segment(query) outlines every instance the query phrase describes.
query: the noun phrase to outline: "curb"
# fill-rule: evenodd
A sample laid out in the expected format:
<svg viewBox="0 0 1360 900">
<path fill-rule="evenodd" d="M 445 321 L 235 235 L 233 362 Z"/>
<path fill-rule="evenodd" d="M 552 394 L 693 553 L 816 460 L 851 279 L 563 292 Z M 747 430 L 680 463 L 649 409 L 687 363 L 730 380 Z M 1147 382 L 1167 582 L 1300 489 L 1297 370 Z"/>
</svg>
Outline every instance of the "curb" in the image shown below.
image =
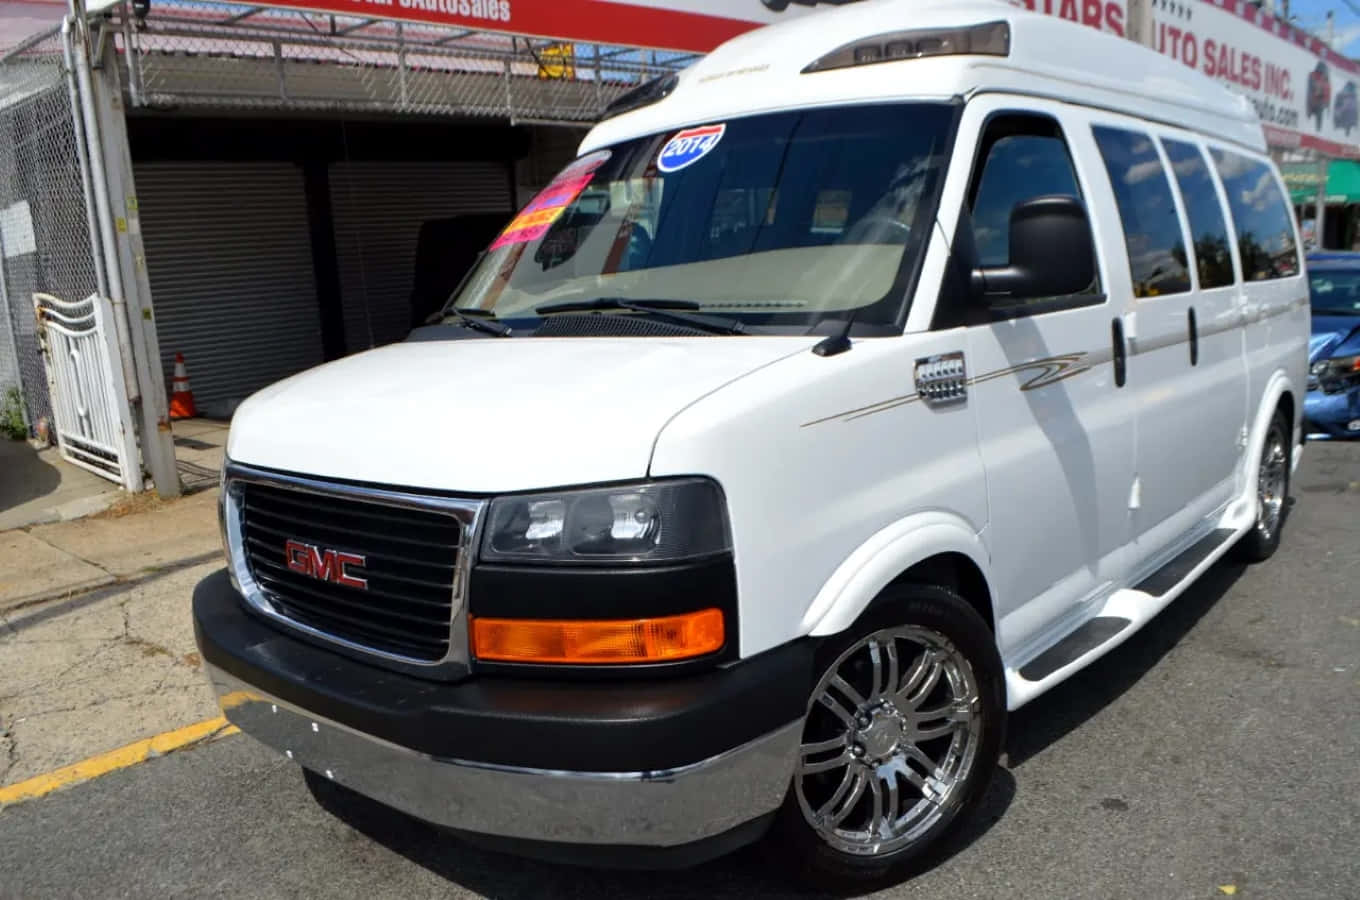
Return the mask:
<svg viewBox="0 0 1360 900">
<path fill-rule="evenodd" d="M 144 570 L 133 575 L 121 577 L 106 573 L 102 578 L 93 579 L 76 585 L 69 585 L 11 600 L 0 600 L 0 615 L 11 615 L 48 602 L 74 600 L 105 588 L 127 589 L 185 569 L 222 559 L 222 551 L 216 548 L 208 552 L 175 560 Z"/>
<path fill-rule="evenodd" d="M 48 601 L 69 598 L 116 583 L 118 579 L 113 575 L 106 573 L 102 576 L 27 595 L 0 599 L 0 614 L 5 614 Z"/>
</svg>

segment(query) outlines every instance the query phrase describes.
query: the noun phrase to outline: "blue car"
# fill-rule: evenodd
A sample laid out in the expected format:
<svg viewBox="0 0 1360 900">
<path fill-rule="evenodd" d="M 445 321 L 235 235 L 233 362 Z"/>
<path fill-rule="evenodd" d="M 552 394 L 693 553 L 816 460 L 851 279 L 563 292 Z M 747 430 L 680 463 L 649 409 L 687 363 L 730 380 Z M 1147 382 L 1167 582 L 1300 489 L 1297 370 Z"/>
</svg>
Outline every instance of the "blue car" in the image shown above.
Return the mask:
<svg viewBox="0 0 1360 900">
<path fill-rule="evenodd" d="M 1310 340 L 1308 389 L 1304 408 L 1305 426 L 1311 438 L 1360 438 L 1360 253 L 1330 253 L 1311 254 L 1308 259 L 1312 312 L 1312 335 Z"/>
</svg>

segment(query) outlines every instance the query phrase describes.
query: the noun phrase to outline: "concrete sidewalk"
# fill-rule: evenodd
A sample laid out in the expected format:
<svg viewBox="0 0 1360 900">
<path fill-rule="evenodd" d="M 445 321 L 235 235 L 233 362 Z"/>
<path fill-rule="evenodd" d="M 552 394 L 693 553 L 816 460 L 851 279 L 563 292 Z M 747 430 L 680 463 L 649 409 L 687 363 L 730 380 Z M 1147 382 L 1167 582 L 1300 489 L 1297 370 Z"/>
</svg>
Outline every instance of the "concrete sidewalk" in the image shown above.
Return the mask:
<svg viewBox="0 0 1360 900">
<path fill-rule="evenodd" d="M 129 581 L 154 571 L 206 562 L 220 556 L 220 535 L 216 511 L 217 491 L 213 489 L 169 502 L 158 501 L 150 494 L 126 496 L 105 512 L 82 519 L 0 533 L 0 613 L 44 600 L 65 597 L 93 588 Z"/>
<path fill-rule="evenodd" d="M 29 442 L 0 439 L 0 532 L 81 518 L 122 504 L 127 496 L 118 485 L 64 459 L 57 447 L 38 448 Z M 205 419 L 183 419 L 173 423 L 176 463 L 183 490 L 188 494 L 217 485 L 229 429 L 228 422 Z"/>
<path fill-rule="evenodd" d="M 123 493 L 118 485 L 63 460 L 56 446 L 39 450 L 26 441 L 0 440 L 0 532 L 38 523 L 70 520 L 98 512 L 115 503 Z"/>
<path fill-rule="evenodd" d="M 190 596 L 197 581 L 222 565 L 215 489 L 165 503 L 148 494 L 129 497 L 97 516 L 0 533 L 0 786 L 9 785 L 129 743 L 216 716 L 216 703 L 196 652 L 190 612 Z"/>
</svg>

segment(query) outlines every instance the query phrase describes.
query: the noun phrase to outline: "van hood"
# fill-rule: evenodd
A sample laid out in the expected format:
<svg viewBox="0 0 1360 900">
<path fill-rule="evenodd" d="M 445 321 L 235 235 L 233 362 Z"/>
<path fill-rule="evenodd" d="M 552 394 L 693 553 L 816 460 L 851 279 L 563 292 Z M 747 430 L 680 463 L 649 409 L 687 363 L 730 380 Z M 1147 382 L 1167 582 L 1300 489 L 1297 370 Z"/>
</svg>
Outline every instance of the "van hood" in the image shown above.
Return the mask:
<svg viewBox="0 0 1360 900">
<path fill-rule="evenodd" d="M 232 420 L 227 453 L 233 462 L 313 476 L 429 490 L 471 493 L 496 493 L 640 478 L 647 475 L 654 442 L 668 420 L 689 404 L 752 371 L 812 346 L 815 337 L 697 337 L 693 338 L 555 338 L 471 339 L 399 343 L 339 360 L 291 377 L 259 392 L 240 406 Z"/>
</svg>

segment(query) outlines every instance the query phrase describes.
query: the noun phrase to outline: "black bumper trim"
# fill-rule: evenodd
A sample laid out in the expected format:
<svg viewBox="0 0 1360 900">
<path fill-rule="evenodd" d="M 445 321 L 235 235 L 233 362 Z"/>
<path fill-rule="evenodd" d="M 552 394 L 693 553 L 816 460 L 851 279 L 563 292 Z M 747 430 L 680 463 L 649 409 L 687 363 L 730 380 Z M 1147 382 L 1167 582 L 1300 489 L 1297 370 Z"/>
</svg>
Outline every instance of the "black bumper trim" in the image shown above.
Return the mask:
<svg viewBox="0 0 1360 900">
<path fill-rule="evenodd" d="M 456 683 L 434 683 L 369 665 L 303 641 L 249 614 L 224 570 L 204 578 L 193 591 L 195 637 L 204 660 L 268 694 L 369 735 L 437 757 L 530 768 L 603 772 L 631 772 L 675 768 L 704 760 L 763 736 L 802 716 L 812 681 L 812 642 L 797 641 L 748 660 L 701 674 L 644 681 L 566 682 L 483 676 Z"/>
<path fill-rule="evenodd" d="M 659 847 L 632 845 L 588 845 L 498 837 L 451 829 L 444 830 L 469 844 L 483 850 L 529 858 L 558 865 L 619 870 L 675 870 L 695 867 L 712 861 L 761 840 L 772 826 L 776 813 L 768 813 L 720 834 L 687 844 L 671 847 Z"/>
</svg>

